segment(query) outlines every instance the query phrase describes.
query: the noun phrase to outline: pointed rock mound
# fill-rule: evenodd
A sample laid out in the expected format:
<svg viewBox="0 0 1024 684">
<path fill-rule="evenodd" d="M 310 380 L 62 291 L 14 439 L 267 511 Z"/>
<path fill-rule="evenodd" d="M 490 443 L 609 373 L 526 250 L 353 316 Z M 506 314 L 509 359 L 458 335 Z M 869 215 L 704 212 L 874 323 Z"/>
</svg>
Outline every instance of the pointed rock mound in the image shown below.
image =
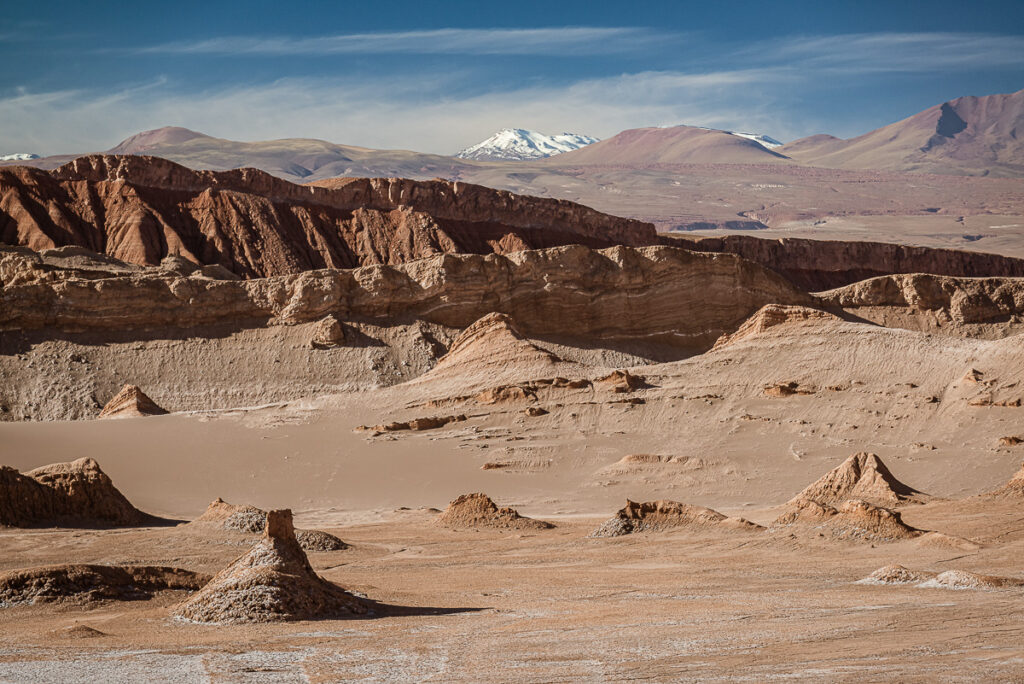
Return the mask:
<svg viewBox="0 0 1024 684">
<path fill-rule="evenodd" d="M 509 316 L 502 313 L 490 313 L 467 327 L 453 342 L 446 353 L 429 372 L 420 377 L 416 382 L 457 377 L 461 380 L 471 382 L 475 380 L 493 385 L 499 382 L 521 379 L 533 375 L 538 377 L 548 373 L 562 362 L 559 357 L 541 348 L 522 336 Z"/>
<path fill-rule="evenodd" d="M 826 321 L 841 321 L 838 317 L 827 312 L 809 307 L 769 304 L 764 306 L 748 319 L 734 333 L 722 335 L 714 345 L 712 350 L 720 349 L 745 339 L 759 335 L 772 328 L 783 325 L 813 321 L 817 322 Z"/>
<path fill-rule="evenodd" d="M 772 523 L 772 529 L 778 529 L 796 525 L 813 529 L 822 534 L 827 533 L 831 538 L 869 542 L 885 542 L 920 537 L 927 532 L 909 526 L 903 522 L 899 512 L 877 506 L 865 501 L 853 499 L 846 501 L 837 508 L 806 499 L 791 505 L 788 511 Z"/>
<path fill-rule="evenodd" d="M 174 608 L 172 614 L 179 618 L 202 623 L 249 623 L 346 617 L 365 613 L 367 609 L 357 598 L 315 574 L 296 538 L 290 510 L 268 511 L 264 537 L 248 551 L 215 576 L 204 588 Z"/>
<path fill-rule="evenodd" d="M 197 591 L 210 580 L 210 576 L 176 568 L 147 566 L 67 565 L 59 565 L 20 570 L 0 574 L 0 607 L 23 604 L 50 603 L 83 603 L 105 600 L 147 600 L 157 593 L 165 591 Z"/>
<path fill-rule="evenodd" d="M 805 501 L 811 501 L 821 504 L 834 506 L 850 499 L 857 499 L 881 506 L 893 506 L 905 503 L 920 503 L 928 496 L 897 480 L 882 462 L 877 455 L 861 452 L 851 456 L 824 476 L 806 488 L 788 503 L 792 505 Z"/>
<path fill-rule="evenodd" d="M 154 518 L 135 508 L 114 485 L 95 460 L 87 457 L 68 463 L 59 463 L 41 467 L 23 474 L 12 468 L 0 465 L 0 525 L 20 527 L 47 524 L 60 524 L 74 527 L 97 525 L 130 526 L 155 522 Z"/>
<path fill-rule="evenodd" d="M 484 527 L 488 528 L 521 530 L 526 529 L 552 529 L 554 524 L 521 516 L 515 509 L 508 507 L 498 507 L 489 497 L 482 493 L 473 493 L 460 496 L 451 502 L 438 519 L 438 524 L 455 529 L 474 529 Z"/>
<path fill-rule="evenodd" d="M 641 532 L 654 532 L 677 528 L 761 531 L 765 528 L 741 518 L 731 518 L 709 508 L 663 500 L 640 503 L 634 502 L 627 499 L 626 506 L 589 536 L 594 537 L 614 537 Z"/>
<path fill-rule="evenodd" d="M 266 511 L 250 505 L 236 505 L 228 503 L 219 498 L 211 502 L 204 513 L 190 524 L 212 524 L 227 530 L 253 534 L 260 533 L 265 529 L 268 515 Z M 331 551 L 348 549 L 350 546 L 334 535 L 318 530 L 295 530 L 295 537 L 304 551 Z"/>
<path fill-rule="evenodd" d="M 99 418 L 115 418 L 163 415 L 169 412 L 159 406 L 136 385 L 126 385 L 102 409 Z"/>
</svg>

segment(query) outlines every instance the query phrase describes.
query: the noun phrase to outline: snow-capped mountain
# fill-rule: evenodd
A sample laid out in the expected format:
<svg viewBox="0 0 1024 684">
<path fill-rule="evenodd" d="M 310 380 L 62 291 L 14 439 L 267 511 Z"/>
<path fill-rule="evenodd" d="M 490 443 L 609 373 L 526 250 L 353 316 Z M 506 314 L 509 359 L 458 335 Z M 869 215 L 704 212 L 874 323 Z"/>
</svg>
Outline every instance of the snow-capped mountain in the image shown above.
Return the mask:
<svg viewBox="0 0 1024 684">
<path fill-rule="evenodd" d="M 31 153 L 10 153 L 8 154 L 0 154 L 0 161 L 26 161 L 40 158 L 39 155 Z"/>
<path fill-rule="evenodd" d="M 523 129 L 503 129 L 488 139 L 459 152 L 455 156 L 462 159 L 504 161 L 520 161 L 544 158 L 578 149 L 587 145 L 598 142 L 597 138 L 578 134 L 566 133 L 550 136 L 534 131 Z"/>
</svg>

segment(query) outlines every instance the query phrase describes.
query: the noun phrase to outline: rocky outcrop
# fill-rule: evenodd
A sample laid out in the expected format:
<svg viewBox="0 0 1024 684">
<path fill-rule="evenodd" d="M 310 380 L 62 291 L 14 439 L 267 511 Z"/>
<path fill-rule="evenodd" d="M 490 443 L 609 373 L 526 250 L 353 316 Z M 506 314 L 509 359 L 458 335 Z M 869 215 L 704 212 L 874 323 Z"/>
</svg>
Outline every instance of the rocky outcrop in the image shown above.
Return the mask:
<svg viewBox="0 0 1024 684">
<path fill-rule="evenodd" d="M 153 566 L 59 565 L 19 570 L 0 574 L 0 607 L 25 604 L 50 603 L 84 603 L 106 600 L 146 600 L 163 591 L 197 591 L 210 580 L 210 576 L 177 568 Z"/>
<path fill-rule="evenodd" d="M 106 404 L 99 415 L 101 419 L 133 417 L 141 417 L 168 414 L 166 410 L 159 406 L 138 387 L 134 385 L 125 385 L 119 393 Z"/>
<path fill-rule="evenodd" d="M 0 465 L 0 525 L 21 527 L 48 524 L 75 526 L 103 525 L 122 526 L 138 525 L 153 522 L 153 518 L 135 508 L 117 489 L 95 460 L 83 458 L 72 462 L 49 465 L 22 474 L 12 468 Z"/>
<path fill-rule="evenodd" d="M 810 485 L 787 503 L 791 505 L 797 505 L 805 501 L 811 501 L 825 505 L 837 505 L 845 501 L 853 499 L 863 500 L 880 506 L 893 506 L 905 503 L 921 503 L 926 496 L 895 478 L 877 455 L 861 452 L 848 457 L 844 462 Z"/>
<path fill-rule="evenodd" d="M 746 321 L 733 333 L 723 335 L 715 344 L 713 349 L 721 349 L 744 339 L 757 336 L 772 328 L 785 325 L 802 323 L 806 321 L 815 322 L 840 320 L 837 316 L 821 310 L 802 306 L 789 306 L 777 304 L 768 304 L 760 309 Z"/>
<path fill-rule="evenodd" d="M 690 530 L 713 529 L 720 531 L 736 530 L 761 531 L 765 528 L 741 518 L 731 518 L 709 508 L 663 500 L 640 503 L 627 500 L 626 506 L 592 533 L 590 537 L 613 537 L 642 532 L 658 532 L 677 528 Z"/>
<path fill-rule="evenodd" d="M 821 306 L 830 307 L 879 324 L 913 328 L 929 323 L 935 326 L 969 330 L 977 334 L 985 333 L 983 326 L 990 325 L 1004 332 L 1019 329 L 1024 322 L 1024 278 L 967 278 L 917 274 L 878 277 L 817 294 Z"/>
<path fill-rule="evenodd" d="M 199 591 L 174 608 L 172 614 L 176 617 L 198 623 L 254 623 L 348 617 L 366 613 L 367 607 L 352 595 L 316 574 L 296 538 L 290 510 L 268 511 L 264 536 L 246 553 L 231 563 Z"/>
<path fill-rule="evenodd" d="M 438 517 L 437 524 L 454 529 L 467 529 L 490 528 L 507 530 L 548 529 L 555 527 L 551 523 L 521 516 L 515 509 L 508 507 L 498 507 L 487 495 L 480 493 L 474 493 L 460 496 L 451 502 L 443 513 Z"/>
<path fill-rule="evenodd" d="M 224 529 L 243 533 L 256 534 L 264 531 L 267 523 L 268 512 L 248 504 L 238 505 L 228 503 L 219 498 L 210 504 L 202 515 L 190 524 L 195 525 L 210 525 Z M 343 550 L 351 547 L 338 537 L 319 530 L 295 530 L 295 537 L 300 547 L 306 551 L 326 551 Z"/>
<path fill-rule="evenodd" d="M 0 168 L 0 242 L 39 249 L 76 245 L 134 264 L 157 265 L 167 256 L 179 256 L 198 264 L 217 265 L 246 278 L 291 274 L 318 268 L 348 268 L 372 264 L 397 264 L 439 253 L 499 253 L 577 243 L 595 247 L 656 244 L 657 238 L 652 224 L 610 216 L 568 201 L 528 197 L 459 182 L 388 179 L 335 179 L 312 186 L 296 185 L 252 168 L 219 172 L 194 171 L 157 157 L 96 155 L 76 159 L 51 172 L 23 167 Z"/>
<path fill-rule="evenodd" d="M 789 505 L 787 512 L 775 520 L 771 526 L 773 530 L 794 526 L 810 528 L 820 533 L 828 533 L 835 539 L 869 542 L 874 541 L 893 541 L 924 536 L 925 531 L 914 528 L 904 523 L 900 513 L 859 499 L 848 499 L 836 508 L 810 499 L 802 499 Z"/>
<path fill-rule="evenodd" d="M 579 245 L 501 255 L 439 255 L 396 266 L 368 266 L 351 270 L 325 270 L 243 281 L 171 276 L 152 268 L 126 276 L 96 279 L 78 278 L 75 269 L 55 269 L 42 263 L 36 254 L 16 249 L 0 249 L 0 330 L 127 331 L 233 324 L 243 327 L 312 322 L 331 314 L 342 320 L 420 320 L 463 329 L 493 311 L 508 314 L 526 336 L 645 341 L 646 347 L 662 346 L 694 352 L 703 351 L 766 303 L 808 305 L 812 300 L 775 273 L 731 255 L 698 253 L 666 247 L 590 249 Z"/>
<path fill-rule="evenodd" d="M 1024 277 L 1024 259 L 977 252 L 917 247 L 886 243 L 843 241 L 824 241 L 795 238 L 766 239 L 742 235 L 699 238 L 677 237 L 663 237 L 663 243 L 700 251 L 732 253 L 764 266 L 784 276 L 796 285 L 813 292 L 841 287 L 866 279 L 893 274 L 931 274 L 960 277 Z"/>
</svg>

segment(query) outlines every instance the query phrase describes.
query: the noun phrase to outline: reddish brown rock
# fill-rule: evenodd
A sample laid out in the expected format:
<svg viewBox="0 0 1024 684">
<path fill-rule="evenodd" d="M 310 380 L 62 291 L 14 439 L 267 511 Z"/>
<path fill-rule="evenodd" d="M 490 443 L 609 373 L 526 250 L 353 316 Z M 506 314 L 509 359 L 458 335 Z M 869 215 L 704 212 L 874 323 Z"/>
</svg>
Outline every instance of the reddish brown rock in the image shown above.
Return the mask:
<svg viewBox="0 0 1024 684">
<path fill-rule="evenodd" d="M 150 522 L 154 519 L 135 508 L 117 489 L 95 460 L 83 458 L 72 462 L 49 465 L 22 474 L 12 468 L 0 465 L 0 525 L 21 527 L 48 524 L 58 524 L 71 526 L 98 525 L 131 526 Z"/>
<path fill-rule="evenodd" d="M 652 224 L 610 216 L 568 201 L 527 197 L 458 182 L 396 179 L 334 179 L 311 186 L 296 185 L 251 168 L 220 172 L 194 171 L 157 157 L 96 155 L 76 159 L 51 172 L 23 167 L 0 167 L 0 242 L 40 249 L 75 244 L 130 263 L 155 265 L 172 254 L 200 264 L 218 264 L 245 278 L 289 274 L 320 268 L 347 268 L 372 264 L 395 264 L 438 253 L 499 253 L 567 244 L 583 244 L 593 247 L 654 244 L 658 241 Z"/>
</svg>

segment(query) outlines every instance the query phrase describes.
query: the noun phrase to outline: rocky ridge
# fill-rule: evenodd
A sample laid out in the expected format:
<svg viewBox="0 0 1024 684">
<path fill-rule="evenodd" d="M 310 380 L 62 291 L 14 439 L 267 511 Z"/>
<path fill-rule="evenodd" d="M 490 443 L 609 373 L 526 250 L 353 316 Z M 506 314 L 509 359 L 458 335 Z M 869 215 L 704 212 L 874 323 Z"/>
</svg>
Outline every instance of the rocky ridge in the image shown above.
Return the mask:
<svg viewBox="0 0 1024 684">
<path fill-rule="evenodd" d="M 195 171 L 157 157 L 97 155 L 79 158 L 51 172 L 25 167 L 0 167 L 0 242 L 40 249 L 76 245 L 134 264 L 155 265 L 168 256 L 180 256 L 198 264 L 216 264 L 246 278 L 299 273 L 316 268 L 349 268 L 372 264 L 396 264 L 439 253 L 498 253 L 576 243 L 597 247 L 656 244 L 657 238 L 652 224 L 610 216 L 568 201 L 528 197 L 454 181 L 415 181 L 397 178 L 330 179 L 311 186 L 297 185 L 251 168 L 228 171 Z"/>
<path fill-rule="evenodd" d="M 813 292 L 837 288 L 868 279 L 895 274 L 931 274 L 964 278 L 972 277 L 1024 278 L 1024 259 L 978 252 L 920 247 L 878 242 L 817 240 L 798 238 L 767 239 L 742 235 L 692 238 L 673 235 L 661 237 L 663 243 L 700 251 L 732 253 L 764 266 L 784 276 L 797 286 Z"/>
<path fill-rule="evenodd" d="M 0 249 L 0 330 L 110 330 L 190 328 L 206 324 L 235 324 L 247 327 L 312 322 L 331 314 L 341 319 L 422 320 L 463 329 L 490 312 L 510 314 L 520 331 L 531 336 L 564 335 L 614 339 L 643 337 L 646 342 L 701 352 L 759 308 L 768 303 L 810 304 L 812 300 L 775 273 L 731 255 L 697 253 L 671 247 L 615 247 L 596 251 L 579 245 L 501 255 L 444 254 L 394 266 L 375 265 L 352 270 L 319 270 L 290 275 L 241 281 L 175 276 L 154 268 L 116 278 L 84 279 L 73 269 L 52 269 L 35 253 L 17 249 Z"/>
</svg>

